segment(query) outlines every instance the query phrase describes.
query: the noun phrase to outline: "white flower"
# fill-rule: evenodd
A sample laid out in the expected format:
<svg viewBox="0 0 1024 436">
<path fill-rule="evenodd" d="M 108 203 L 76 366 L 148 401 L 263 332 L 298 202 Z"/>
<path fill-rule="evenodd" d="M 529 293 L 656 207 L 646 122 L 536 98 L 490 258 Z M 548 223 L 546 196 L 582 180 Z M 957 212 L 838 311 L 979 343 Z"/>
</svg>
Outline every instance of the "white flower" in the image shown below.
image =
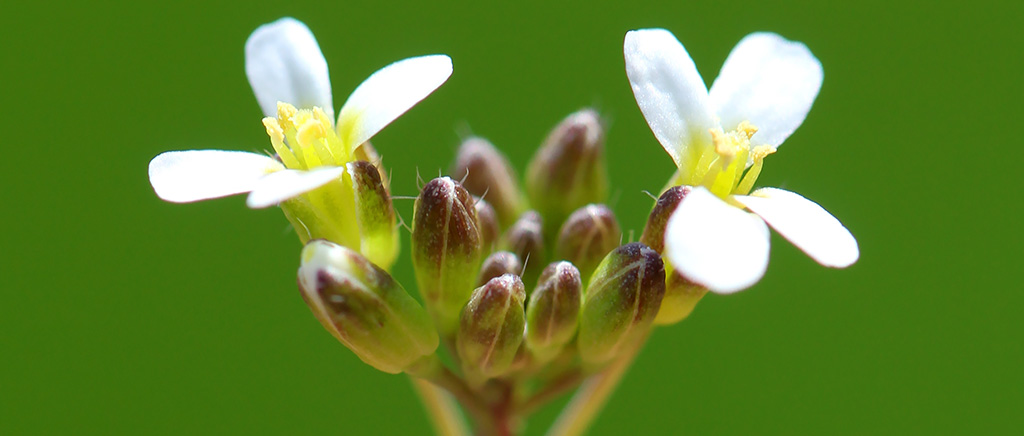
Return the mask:
<svg viewBox="0 0 1024 436">
<path fill-rule="evenodd" d="M 744 38 L 731 52 L 709 92 L 684 46 L 669 32 L 660 28 L 628 31 L 624 44 L 626 71 L 639 106 L 655 136 L 680 168 L 671 185 L 695 185 L 670 218 L 665 231 L 665 256 L 682 275 L 720 294 L 742 290 L 758 282 L 767 268 L 769 249 L 769 225 L 823 266 L 842 268 L 852 264 L 860 257 L 857 242 L 847 229 L 835 218 L 817 204 L 793 192 L 767 187 L 750 192 L 766 158 L 803 122 L 821 86 L 823 74 L 821 64 L 804 45 L 770 33 L 754 33 Z"/>
<path fill-rule="evenodd" d="M 335 125 L 333 118 L 333 106 L 327 64 L 312 33 L 303 23 L 291 18 L 284 18 L 257 28 L 247 41 L 245 48 L 247 76 L 266 118 L 264 122 L 279 160 L 256 153 L 215 150 L 172 151 L 157 155 L 149 165 L 150 181 L 158 196 L 166 201 L 184 203 L 249 192 L 247 203 L 252 209 L 272 206 L 340 179 L 358 147 L 445 82 L 452 72 L 451 59 L 445 55 L 422 56 L 398 61 L 376 72 L 358 86 L 342 107 Z"/>
</svg>

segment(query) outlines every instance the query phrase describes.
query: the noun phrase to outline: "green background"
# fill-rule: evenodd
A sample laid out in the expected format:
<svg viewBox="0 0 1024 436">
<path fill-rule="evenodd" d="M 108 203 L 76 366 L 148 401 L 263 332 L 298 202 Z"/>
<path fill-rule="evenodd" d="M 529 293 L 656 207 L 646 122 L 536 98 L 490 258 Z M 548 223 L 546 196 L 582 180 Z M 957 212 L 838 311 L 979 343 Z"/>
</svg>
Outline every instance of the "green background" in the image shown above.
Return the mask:
<svg viewBox="0 0 1024 436">
<path fill-rule="evenodd" d="M 1023 377 L 1020 194 L 1022 65 L 1021 2 L 798 2 L 515 2 L 517 6 L 332 1 L 290 6 L 285 2 L 217 3 L 188 1 L 28 6 L 29 1 L 6 5 L 1 27 L 3 127 L 0 325 L 0 434 L 83 433 L 427 434 L 428 423 L 405 377 L 376 373 L 322 330 L 294 288 L 300 246 L 279 210 L 247 210 L 241 197 L 181 206 L 158 201 L 147 182 L 146 163 L 163 150 L 213 148 L 259 151 L 270 147 L 243 70 L 243 41 L 256 26 L 289 14 L 305 21 L 317 36 L 331 69 L 336 107 L 370 72 L 403 57 L 440 52 L 453 56 L 455 73 L 445 86 L 374 138 L 394 176 L 394 195 L 416 195 L 415 171 L 428 176 L 447 168 L 461 135 L 470 132 L 490 138 L 521 171 L 548 130 L 573 110 L 593 105 L 610 121 L 607 141 L 615 209 L 624 228 L 639 232 L 652 202 L 641 190 L 658 190 L 674 169 L 637 110 L 624 73 L 620 43 L 629 28 L 666 27 L 685 43 L 707 82 L 711 82 L 732 46 L 748 32 L 769 30 L 806 43 L 824 65 L 825 84 L 805 123 L 766 164 L 759 185 L 789 188 L 821 203 L 843 221 L 860 240 L 861 261 L 845 271 L 822 268 L 774 234 L 770 270 L 755 288 L 730 296 L 707 296 L 689 321 L 656 332 L 590 434 L 1010 434 L 1024 426 Z M 551 407 L 530 423 L 527 434 L 540 435 L 558 411 Z M 411 269 L 400 265 L 395 275 L 411 285 Z M 412 201 L 398 200 L 399 211 L 408 218 Z"/>
</svg>

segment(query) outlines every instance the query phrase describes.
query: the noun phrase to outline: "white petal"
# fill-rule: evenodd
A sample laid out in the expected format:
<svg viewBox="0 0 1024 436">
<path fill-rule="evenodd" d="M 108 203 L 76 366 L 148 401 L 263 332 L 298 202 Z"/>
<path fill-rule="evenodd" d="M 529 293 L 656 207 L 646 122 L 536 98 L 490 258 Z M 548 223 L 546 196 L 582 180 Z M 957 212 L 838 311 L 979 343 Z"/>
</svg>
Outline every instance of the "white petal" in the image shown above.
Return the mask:
<svg viewBox="0 0 1024 436">
<path fill-rule="evenodd" d="M 247 40 L 245 47 L 246 74 L 265 116 L 276 117 L 278 101 L 291 104 L 299 108 L 321 107 L 332 119 L 334 112 L 327 64 L 313 35 L 305 24 L 292 18 L 283 18 L 271 23 L 263 25 L 256 29 Z"/>
<path fill-rule="evenodd" d="M 716 125 L 709 105 L 707 88 L 688 53 L 680 42 L 669 31 L 662 29 L 644 29 L 626 32 L 624 46 L 626 71 L 637 103 L 657 139 L 680 167 L 686 157 L 685 149 L 694 141 L 710 142 L 708 130 Z"/>
<path fill-rule="evenodd" d="M 753 33 L 744 38 L 730 53 L 710 91 L 710 102 L 724 129 L 730 130 L 743 121 L 749 121 L 760 130 L 751 138 L 754 144 L 779 145 L 803 122 L 822 84 L 823 72 L 821 64 L 804 44 L 787 40 L 774 33 Z"/>
<path fill-rule="evenodd" d="M 339 115 L 338 124 L 338 132 L 350 147 L 355 147 L 370 139 L 374 135 L 411 108 L 443 84 L 452 73 L 452 61 L 447 55 L 430 55 L 406 59 L 393 63 L 376 72 L 359 85 L 344 104 Z"/>
<path fill-rule="evenodd" d="M 285 170 L 279 171 L 262 178 L 247 198 L 247 204 L 250 208 L 257 209 L 272 206 L 320 187 L 340 177 L 345 171 L 344 167 L 320 167 L 310 171 L 292 170 Z"/>
<path fill-rule="evenodd" d="M 253 153 L 234 151 L 212 150 L 167 151 L 155 157 L 149 164 L 149 179 L 157 195 L 163 200 L 179 203 L 185 203 L 237 194 L 251 191 L 259 179 L 272 172 L 283 169 L 283 165 L 269 157 Z"/>
<path fill-rule="evenodd" d="M 762 277 L 767 267 L 769 255 L 769 229 L 760 218 L 728 204 L 712 194 L 704 187 L 697 187 L 686 196 L 669 219 L 666 227 L 665 255 L 675 268 L 688 278 L 718 293 L 731 293 L 750 287 Z"/>
<path fill-rule="evenodd" d="M 776 231 L 819 263 L 825 266 L 843 268 L 853 264 L 859 257 L 859 250 L 857 242 L 850 232 L 832 215 L 816 203 L 798 194 L 789 191 L 773 188 L 762 188 L 747 196 L 734 196 L 735 199 L 760 216 Z"/>
</svg>

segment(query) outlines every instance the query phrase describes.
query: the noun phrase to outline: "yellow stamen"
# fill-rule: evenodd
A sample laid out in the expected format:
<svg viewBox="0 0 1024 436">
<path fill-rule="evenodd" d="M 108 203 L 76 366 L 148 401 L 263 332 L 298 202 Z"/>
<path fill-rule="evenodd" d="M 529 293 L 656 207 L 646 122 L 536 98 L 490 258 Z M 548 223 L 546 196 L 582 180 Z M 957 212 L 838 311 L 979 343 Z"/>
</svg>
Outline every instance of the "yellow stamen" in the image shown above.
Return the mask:
<svg viewBox="0 0 1024 436">
<path fill-rule="evenodd" d="M 292 121 L 298 110 L 293 106 L 287 103 L 282 102 L 278 102 L 277 106 L 278 112 L 278 119 L 281 126 L 284 131 L 293 130 L 296 128 Z"/>
<path fill-rule="evenodd" d="M 763 167 L 763 159 L 777 150 L 774 146 L 762 145 L 754 148 L 751 153 L 753 163 L 732 193 L 746 196 L 752 188 Z"/>
<path fill-rule="evenodd" d="M 312 149 L 315 155 L 322 165 L 327 164 L 335 164 L 335 160 L 333 156 L 326 146 L 325 139 L 328 134 L 328 130 L 319 122 L 311 118 L 303 120 L 306 121 L 300 126 L 296 135 L 300 145 L 305 148 Z"/>
<path fill-rule="evenodd" d="M 758 128 L 748 121 L 741 121 L 735 130 L 745 135 L 748 141 L 758 130 Z"/>
<path fill-rule="evenodd" d="M 270 138 L 274 149 L 277 154 L 286 167 L 291 168 L 295 168 L 299 167 L 299 163 L 293 153 L 284 143 L 284 133 L 277 119 L 269 117 L 263 118 L 263 123 Z"/>
<path fill-rule="evenodd" d="M 348 162 L 352 157 L 351 153 L 338 135 L 330 118 L 322 108 L 316 107 L 310 110 L 297 108 L 290 104 L 278 102 L 278 119 L 269 118 L 272 122 L 265 121 L 271 140 L 286 166 L 290 168 L 307 170 L 324 165 L 342 165 Z M 279 148 L 288 150 L 293 158 L 285 157 Z"/>
<path fill-rule="evenodd" d="M 774 152 L 776 148 L 769 146 L 751 147 L 750 140 L 759 129 L 746 120 L 737 125 L 735 129 L 727 132 L 720 128 L 709 129 L 711 145 L 697 148 L 699 155 L 694 154 L 693 164 L 680 169 L 678 183 L 704 186 L 722 199 L 734 194 L 747 194 L 761 171 L 764 158 Z M 748 158 L 752 165 L 748 170 Z"/>
</svg>

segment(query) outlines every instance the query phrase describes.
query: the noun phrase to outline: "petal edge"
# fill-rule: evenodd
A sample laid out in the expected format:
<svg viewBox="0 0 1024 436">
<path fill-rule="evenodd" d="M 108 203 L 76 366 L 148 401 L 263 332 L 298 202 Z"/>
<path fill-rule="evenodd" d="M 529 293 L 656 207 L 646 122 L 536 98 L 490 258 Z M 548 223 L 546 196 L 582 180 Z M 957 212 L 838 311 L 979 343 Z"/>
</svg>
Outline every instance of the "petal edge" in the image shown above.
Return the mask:
<svg viewBox="0 0 1024 436">
<path fill-rule="evenodd" d="M 708 100 L 707 88 L 692 59 L 683 46 L 672 33 L 664 29 L 641 29 L 627 32 L 623 47 L 626 72 L 637 103 L 654 135 L 678 166 L 683 166 L 688 154 L 686 149 L 694 142 L 709 142 L 708 129 L 716 126 Z"/>
<path fill-rule="evenodd" d="M 277 105 L 279 101 L 291 104 L 301 109 L 310 109 L 315 106 L 321 108 L 333 119 L 334 112 L 328 67 L 314 35 L 305 24 L 293 18 L 286 17 L 258 27 L 247 40 L 245 46 L 245 70 L 252 89 L 265 116 L 277 117 Z"/>
<path fill-rule="evenodd" d="M 711 88 L 709 101 L 725 130 L 730 130 L 743 121 L 749 121 L 760 130 L 750 139 L 755 145 L 762 144 L 778 146 L 800 126 L 806 117 L 821 87 L 823 80 L 823 70 L 820 62 L 803 43 L 788 40 L 774 33 L 758 32 L 744 37 L 730 53 Z"/>
<path fill-rule="evenodd" d="M 148 169 L 149 180 L 158 197 L 166 201 L 178 203 L 185 203 L 228 196 L 251 191 L 260 179 L 268 174 L 284 168 L 278 161 L 266 156 L 248 152 L 216 150 L 165 151 L 152 159 Z"/>
<path fill-rule="evenodd" d="M 365 142 L 385 127 L 425 98 L 447 81 L 453 70 L 451 58 L 442 54 L 437 54 L 404 59 L 393 63 L 375 72 L 358 86 L 349 97 L 340 111 L 337 124 L 339 134 L 349 147 L 353 148 Z"/>
<path fill-rule="evenodd" d="M 859 248 L 855 238 L 837 219 L 818 204 L 796 193 L 776 188 L 763 188 L 754 192 L 749 196 L 735 196 L 736 200 L 758 215 L 780 234 L 821 265 L 837 268 L 845 268 L 856 262 L 859 257 Z"/>
<path fill-rule="evenodd" d="M 340 177 L 345 171 L 345 167 L 319 167 L 310 171 L 294 170 L 285 170 L 279 171 L 262 178 L 252 190 L 247 199 L 247 206 L 254 209 L 266 208 L 280 203 L 289 199 L 318 188 Z"/>
</svg>

